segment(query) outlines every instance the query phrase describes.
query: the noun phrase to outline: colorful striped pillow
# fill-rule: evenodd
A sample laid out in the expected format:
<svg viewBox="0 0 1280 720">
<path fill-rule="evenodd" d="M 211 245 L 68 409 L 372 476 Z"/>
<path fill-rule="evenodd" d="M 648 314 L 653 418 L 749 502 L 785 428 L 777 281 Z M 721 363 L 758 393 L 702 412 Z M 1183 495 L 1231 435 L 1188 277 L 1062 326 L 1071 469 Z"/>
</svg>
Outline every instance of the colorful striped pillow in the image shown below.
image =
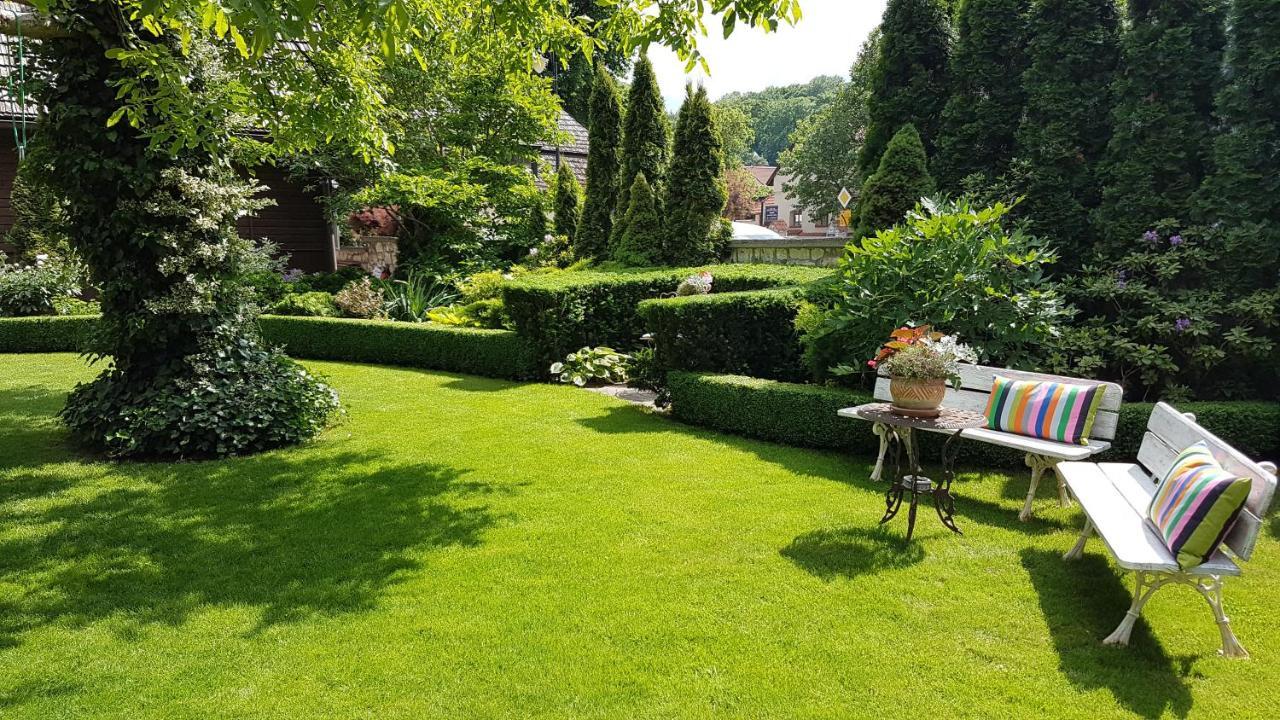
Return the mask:
<svg viewBox="0 0 1280 720">
<path fill-rule="evenodd" d="M 1079 385 L 1048 381 L 1022 381 L 995 376 L 986 411 L 987 428 L 1060 442 L 1085 445 L 1104 395 L 1105 385 Z"/>
<path fill-rule="evenodd" d="M 1236 476 L 1223 469 L 1213 456 L 1205 443 L 1199 442 L 1182 451 L 1158 486 L 1148 511 L 1148 517 L 1171 552 L 1176 556 L 1179 566 L 1186 570 L 1205 562 L 1214 552 L 1232 526 L 1247 501 L 1251 488 L 1251 479 Z"/>
</svg>

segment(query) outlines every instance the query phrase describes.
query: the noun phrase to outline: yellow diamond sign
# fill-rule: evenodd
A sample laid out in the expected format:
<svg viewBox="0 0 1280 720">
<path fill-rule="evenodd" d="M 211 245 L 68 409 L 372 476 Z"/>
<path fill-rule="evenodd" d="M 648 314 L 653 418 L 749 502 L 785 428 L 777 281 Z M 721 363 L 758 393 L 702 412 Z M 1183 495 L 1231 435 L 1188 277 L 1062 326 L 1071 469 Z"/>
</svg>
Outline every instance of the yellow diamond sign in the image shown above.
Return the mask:
<svg viewBox="0 0 1280 720">
<path fill-rule="evenodd" d="M 842 207 L 847 208 L 853 196 L 847 188 L 842 188 L 837 197 Z"/>
</svg>

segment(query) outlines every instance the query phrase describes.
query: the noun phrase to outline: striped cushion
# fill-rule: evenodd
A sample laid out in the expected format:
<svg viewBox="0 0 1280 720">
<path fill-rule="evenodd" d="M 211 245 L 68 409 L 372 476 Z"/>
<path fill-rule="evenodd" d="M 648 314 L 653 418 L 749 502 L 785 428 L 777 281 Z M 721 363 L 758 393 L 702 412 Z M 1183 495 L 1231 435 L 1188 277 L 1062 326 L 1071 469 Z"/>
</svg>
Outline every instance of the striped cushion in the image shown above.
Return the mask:
<svg viewBox="0 0 1280 720">
<path fill-rule="evenodd" d="M 1206 561 L 1218 547 L 1246 503 L 1251 489 L 1251 479 L 1238 477 L 1224 470 L 1212 455 L 1207 445 L 1200 441 L 1181 452 L 1159 485 L 1148 510 L 1148 517 L 1183 569 L 1189 569 Z"/>
<path fill-rule="evenodd" d="M 1079 385 L 1048 381 L 1021 381 L 995 376 L 986 411 L 987 428 L 1044 439 L 1073 444 L 1086 444 L 1105 391 L 1105 385 Z"/>
</svg>

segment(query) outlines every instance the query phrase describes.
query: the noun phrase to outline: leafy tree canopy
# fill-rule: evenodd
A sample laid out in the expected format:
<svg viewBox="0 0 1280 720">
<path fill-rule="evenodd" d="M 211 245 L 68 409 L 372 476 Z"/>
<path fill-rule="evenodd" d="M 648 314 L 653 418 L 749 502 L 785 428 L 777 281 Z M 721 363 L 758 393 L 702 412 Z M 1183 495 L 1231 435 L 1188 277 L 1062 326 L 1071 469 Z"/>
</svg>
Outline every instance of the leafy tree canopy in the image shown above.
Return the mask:
<svg viewBox="0 0 1280 720">
<path fill-rule="evenodd" d="M 838 76 L 819 76 L 807 83 L 770 87 L 758 92 L 727 94 L 715 103 L 720 108 L 737 108 L 750 118 L 754 136 L 750 150 L 767 164 L 775 164 L 781 152 L 787 148 L 789 136 L 801 121 L 831 104 L 845 81 Z"/>
</svg>

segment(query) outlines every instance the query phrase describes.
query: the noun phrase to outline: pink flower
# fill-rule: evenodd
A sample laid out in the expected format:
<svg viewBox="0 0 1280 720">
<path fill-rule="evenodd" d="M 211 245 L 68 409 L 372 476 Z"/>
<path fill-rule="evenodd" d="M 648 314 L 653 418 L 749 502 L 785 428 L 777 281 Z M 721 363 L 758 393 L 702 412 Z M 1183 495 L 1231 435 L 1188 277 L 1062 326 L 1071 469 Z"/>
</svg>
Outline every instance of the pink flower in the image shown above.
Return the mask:
<svg viewBox="0 0 1280 720">
<path fill-rule="evenodd" d="M 874 360 L 869 360 L 868 359 L 867 364 L 870 368 L 875 369 L 878 365 L 877 361 L 873 359 Z"/>
</svg>

